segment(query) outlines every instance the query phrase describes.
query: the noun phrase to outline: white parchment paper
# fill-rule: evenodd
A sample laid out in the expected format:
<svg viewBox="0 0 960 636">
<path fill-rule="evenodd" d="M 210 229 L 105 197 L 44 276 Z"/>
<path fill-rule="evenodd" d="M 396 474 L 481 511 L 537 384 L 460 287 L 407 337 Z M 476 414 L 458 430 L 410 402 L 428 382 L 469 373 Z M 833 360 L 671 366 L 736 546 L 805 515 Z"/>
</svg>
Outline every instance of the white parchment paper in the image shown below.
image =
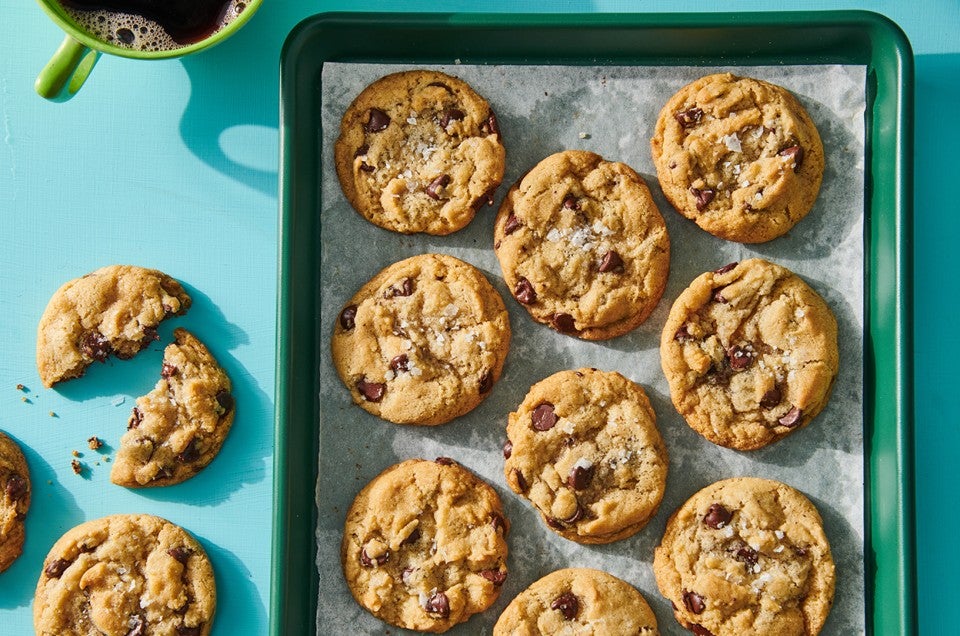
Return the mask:
<svg viewBox="0 0 960 636">
<path fill-rule="evenodd" d="M 372 617 L 353 601 L 342 575 L 339 552 L 345 514 L 356 493 L 385 467 L 408 458 L 450 456 L 496 487 L 512 526 L 509 536 L 509 577 L 495 606 L 447 633 L 487 635 L 506 604 L 537 578 L 563 566 L 594 567 L 617 575 L 639 588 L 655 611 L 662 634 L 684 634 L 655 584 L 651 561 L 669 515 L 698 489 L 732 475 L 778 479 L 805 492 L 821 512 L 837 566 L 836 600 L 823 634 L 852 634 L 865 632 L 863 435 L 862 431 L 864 152 L 865 68 L 861 66 L 665 67 L 431 66 L 465 80 L 488 99 L 497 115 L 507 152 L 507 173 L 492 208 L 484 208 L 466 229 L 446 237 L 400 235 L 372 226 L 353 211 L 340 190 L 333 162 L 333 148 L 345 108 L 365 86 L 384 74 L 415 67 L 396 65 L 325 64 L 322 76 L 322 142 L 321 343 L 317 555 L 320 585 L 317 634 L 394 634 L 403 632 Z M 700 273 L 753 255 L 782 264 L 801 276 L 822 295 L 838 319 L 841 365 L 829 406 L 806 428 L 760 451 L 744 453 L 715 446 L 692 431 L 673 408 L 659 362 L 658 336 L 675 297 Z M 542 158 L 564 149 L 585 149 L 632 166 L 645 178 L 666 221 L 672 242 L 671 269 L 666 293 L 651 317 L 632 333 L 609 341 L 583 342 L 534 323 L 506 289 L 492 246 L 494 214 L 509 186 Z M 480 268 L 502 294 L 510 314 L 514 338 L 502 377 L 486 400 L 471 413 L 440 427 L 399 426 L 378 419 L 355 406 L 335 373 L 327 347 L 338 312 L 359 287 L 382 268 L 401 259 L 428 251 L 452 254 Z M 704 74 L 726 70 L 775 82 L 794 92 L 817 124 L 826 150 L 826 172 L 814 210 L 787 235 L 766 244 L 747 246 L 716 239 L 676 213 L 662 196 L 648 146 L 659 110 L 676 90 Z M 556 371 L 586 366 L 618 371 L 642 385 L 652 401 L 671 458 L 667 489 L 658 514 L 634 537 L 607 545 L 586 547 L 561 538 L 545 527 L 536 512 L 505 485 L 501 450 L 508 413 L 519 405 L 531 385 Z"/>
</svg>

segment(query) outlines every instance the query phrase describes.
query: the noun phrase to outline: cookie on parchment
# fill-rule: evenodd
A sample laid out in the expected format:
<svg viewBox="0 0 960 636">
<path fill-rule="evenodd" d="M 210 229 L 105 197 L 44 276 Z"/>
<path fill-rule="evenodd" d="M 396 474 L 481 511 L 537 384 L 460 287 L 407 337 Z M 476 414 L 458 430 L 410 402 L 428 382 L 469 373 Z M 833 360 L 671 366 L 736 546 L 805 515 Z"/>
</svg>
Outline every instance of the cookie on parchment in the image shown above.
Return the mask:
<svg viewBox="0 0 960 636">
<path fill-rule="evenodd" d="M 677 622 L 698 635 L 735 636 L 776 634 L 780 636 L 814 636 L 819 633 L 831 608 L 835 585 L 835 569 L 830 548 L 818 511 L 804 495 L 791 487 L 776 481 L 746 477 L 719 481 L 696 493 L 669 518 L 661 544 L 654 550 L 654 572 L 660 592 L 672 602 Z"/>
<path fill-rule="evenodd" d="M 661 110 L 651 143 L 653 158 L 662 190 L 672 205 L 684 216 L 696 222 L 702 229 L 723 239 L 745 243 L 765 242 L 783 235 L 809 212 L 818 194 L 824 172 L 824 149 L 815 124 L 799 101 L 787 89 L 761 80 L 720 73 L 701 78 L 679 90 Z"/>
<path fill-rule="evenodd" d="M 210 632 L 216 606 L 216 590 L 212 566 L 201 545 L 182 528 L 161 518 L 144 514 L 119 514 L 86 522 L 68 531 L 55 543 L 44 561 L 34 600 L 34 626 L 38 636 L 81 636 L 153 634 L 206 636 Z"/>
<path fill-rule="evenodd" d="M 174 332 L 175 342 L 165 347 L 160 379 L 150 393 L 138 398 L 128 423 L 128 430 L 122 437 L 111 472 L 111 482 L 128 487 L 163 486 L 179 483 L 193 476 L 210 463 L 220 450 L 234 420 L 235 410 L 229 377 L 203 343 L 185 329 L 177 328 Z"/>
<path fill-rule="evenodd" d="M 31 482 L 27 463 L 17 443 L 0 430 L 0 573 L 5 570 L 21 555 L 25 537 L 24 521 L 31 502 Z"/>
<path fill-rule="evenodd" d="M 498 620 L 493 631 L 493 636 L 520 636 L 592 634 L 611 636 L 658 636 L 659 632 L 655 615 L 640 592 L 628 583 L 603 571 L 585 568 L 569 568 L 552 572 L 532 584 L 511 601 Z"/>
<path fill-rule="evenodd" d="M 512 187 L 501 206 L 495 224 L 495 249 L 508 288 L 533 319 L 563 333 L 589 340 L 613 338 L 634 329 L 649 316 L 663 293 L 669 272 L 670 242 L 665 224 L 643 179 L 629 166 L 586 151 L 564 151 L 545 158 Z"/>
<path fill-rule="evenodd" d="M 668 466 L 668 452 L 657 427 L 655 414 L 643 389 L 618 373 L 585 368 L 575 371 L 561 371 L 533 385 L 516 412 L 509 413 L 504 449 L 506 481 L 512 490 L 528 499 L 540 513 L 548 527 L 567 539 L 587 544 L 609 543 L 632 535 L 641 529 L 656 512 L 664 493 Z"/>
<path fill-rule="evenodd" d="M 450 458 L 439 458 L 433 462 L 416 458 L 389 467 L 360 491 L 347 513 L 341 552 L 343 571 L 350 592 L 359 604 L 379 619 L 398 627 L 424 632 L 443 632 L 485 610 L 496 600 L 507 575 L 507 544 L 505 538 L 508 528 L 499 498 L 494 489 Z"/>
<path fill-rule="evenodd" d="M 178 281 L 157 270 L 125 265 L 111 265 L 65 283 L 51 298 L 39 322 L 37 336 L 37 367 L 44 386 L 49 387 L 60 381 L 81 376 L 93 361 L 104 362 L 112 353 L 122 359 L 130 358 L 158 338 L 156 328 L 165 318 L 186 313 L 192 301 Z"/>
<path fill-rule="evenodd" d="M 332 359 L 338 373 L 356 403 L 369 412 L 394 423 L 432 425 L 445 423 L 473 409 L 488 395 L 500 375 L 508 351 L 511 333 L 508 315 L 501 297 L 480 271 L 468 263 L 447 255 L 423 254 L 390 265 L 361 287 L 339 313 L 332 338 Z"/>
<path fill-rule="evenodd" d="M 365 88 L 347 109 L 341 123 L 341 133 L 335 145 L 335 165 L 344 194 L 353 207 L 365 218 L 376 225 L 395 232 L 446 235 L 467 226 L 481 206 L 492 203 L 492 194 L 502 181 L 505 165 L 505 153 L 495 115 L 487 101 L 462 80 L 437 71 L 415 70 L 386 75 Z"/>
<path fill-rule="evenodd" d="M 693 429 L 715 444 L 741 450 L 759 449 L 806 425 L 826 406 L 839 368 L 838 329 L 834 315 L 819 295 L 796 275 L 781 266 L 759 259 L 749 259 L 700 275 L 676 299 L 662 331 L 660 349 L 662 367 L 669 384 L 673 404 Z"/>
</svg>

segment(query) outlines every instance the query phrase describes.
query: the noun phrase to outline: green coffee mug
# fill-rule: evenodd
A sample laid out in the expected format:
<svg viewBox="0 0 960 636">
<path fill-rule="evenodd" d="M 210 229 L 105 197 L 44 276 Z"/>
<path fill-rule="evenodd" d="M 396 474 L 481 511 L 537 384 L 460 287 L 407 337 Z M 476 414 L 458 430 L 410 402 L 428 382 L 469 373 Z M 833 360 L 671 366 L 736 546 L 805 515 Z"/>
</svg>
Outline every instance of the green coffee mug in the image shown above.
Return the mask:
<svg viewBox="0 0 960 636">
<path fill-rule="evenodd" d="M 52 101 L 65 102 L 80 90 L 102 53 L 130 58 L 148 60 L 164 59 L 188 55 L 210 47 L 226 39 L 244 25 L 258 9 L 263 0 L 245 0 L 243 10 L 221 28 L 200 41 L 179 48 L 149 51 L 126 48 L 109 43 L 84 30 L 69 14 L 57 0 L 37 0 L 41 7 L 66 34 L 61 45 L 36 79 L 35 90 L 41 96 Z"/>
</svg>

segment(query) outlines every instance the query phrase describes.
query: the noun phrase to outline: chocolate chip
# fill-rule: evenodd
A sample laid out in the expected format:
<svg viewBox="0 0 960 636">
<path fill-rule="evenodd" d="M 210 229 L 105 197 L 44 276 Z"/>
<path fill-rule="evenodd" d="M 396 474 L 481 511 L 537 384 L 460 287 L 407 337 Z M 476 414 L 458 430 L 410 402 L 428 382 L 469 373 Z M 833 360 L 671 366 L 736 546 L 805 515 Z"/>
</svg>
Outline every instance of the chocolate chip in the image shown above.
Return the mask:
<svg viewBox="0 0 960 636">
<path fill-rule="evenodd" d="M 705 600 L 704 598 L 695 592 L 684 590 L 683 593 L 683 599 L 685 607 L 691 612 L 695 614 L 700 614 L 706 609 Z"/>
<path fill-rule="evenodd" d="M 441 88 L 451 95 L 455 92 L 447 84 L 437 81 L 433 81 L 435 82 L 431 82 L 426 86 L 437 87 Z"/>
<path fill-rule="evenodd" d="M 440 200 L 440 190 L 446 187 L 451 182 L 451 177 L 445 173 L 432 180 L 426 188 L 426 192 L 429 197 L 435 200 Z"/>
<path fill-rule="evenodd" d="M 189 627 L 184 625 L 177 627 L 177 636 L 199 636 L 202 632 L 202 626 Z"/>
<path fill-rule="evenodd" d="M 501 534 L 505 534 L 507 530 L 506 523 L 504 519 L 500 514 L 496 512 L 492 512 L 490 516 L 490 522 L 493 527 L 495 532 L 499 530 Z"/>
<path fill-rule="evenodd" d="M 167 554 L 182 564 L 186 564 L 192 551 L 181 546 L 178 546 L 167 550 Z"/>
<path fill-rule="evenodd" d="M 500 136 L 500 132 L 497 119 L 494 113 L 491 111 L 486 119 L 481 123 L 480 127 L 483 132 Z"/>
<path fill-rule="evenodd" d="M 502 448 L 504 458 L 509 459 L 512 454 L 513 445 L 511 440 L 507 439 Z"/>
<path fill-rule="evenodd" d="M 765 409 L 769 409 L 778 405 L 782 398 L 781 390 L 776 385 L 772 388 L 765 392 L 759 403 L 760 407 Z"/>
<path fill-rule="evenodd" d="M 496 185 L 485 192 L 472 203 L 472 208 L 476 211 L 478 211 L 485 205 L 489 206 L 493 204 L 494 200 L 494 193 L 496 189 Z"/>
<path fill-rule="evenodd" d="M 793 550 L 795 554 L 802 557 L 802 556 L 806 556 L 807 552 L 805 549 L 799 546 L 793 546 Z"/>
<path fill-rule="evenodd" d="M 389 367 L 394 373 L 405 372 L 409 370 L 409 357 L 405 354 L 399 354 L 391 359 L 389 363 Z"/>
<path fill-rule="evenodd" d="M 385 564 L 389 560 L 390 552 L 386 551 L 378 557 L 372 559 L 367 553 L 365 547 L 361 549 L 360 557 L 360 561 L 363 566 L 369 568 Z"/>
<path fill-rule="evenodd" d="M 725 304 L 730 301 L 722 294 L 724 288 L 720 288 L 715 291 L 712 297 L 713 301 L 721 304 Z"/>
<path fill-rule="evenodd" d="M 735 553 L 735 558 L 751 567 L 757 564 L 759 557 L 759 555 L 757 551 L 750 547 L 745 545 L 745 546 L 739 548 Z"/>
<path fill-rule="evenodd" d="M 353 158 L 358 158 L 366 155 L 369 151 L 369 146 L 366 144 L 362 144 L 356 151 Z"/>
<path fill-rule="evenodd" d="M 511 212 L 507 217 L 504 226 L 504 232 L 506 236 L 511 234 L 523 225 L 515 214 Z"/>
<path fill-rule="evenodd" d="M 436 464 L 447 466 L 456 465 L 457 462 L 451 458 L 443 456 L 440 456 L 435 459 Z"/>
<path fill-rule="evenodd" d="M 107 338 L 98 332 L 88 332 L 81 338 L 80 349 L 82 354 L 86 357 L 100 362 L 104 362 L 113 350 L 112 346 Z"/>
<path fill-rule="evenodd" d="M 586 467 L 575 465 L 571 470 L 567 479 L 567 484 L 575 490 L 582 490 L 588 487 L 594 476 L 595 468 L 593 465 Z"/>
<path fill-rule="evenodd" d="M 566 209 L 575 210 L 579 210 L 580 206 L 578 200 L 576 196 L 572 194 L 567 194 L 564 199 L 562 203 L 562 207 Z"/>
<path fill-rule="evenodd" d="M 127 426 L 128 430 L 138 427 L 141 422 L 143 418 L 142 413 L 138 407 L 133 407 L 131 417 L 129 418 Z"/>
<path fill-rule="evenodd" d="M 580 520 L 584 515 L 584 511 L 578 502 L 575 510 L 573 514 L 567 518 L 566 518 L 561 521 L 565 524 L 572 524 Z"/>
<path fill-rule="evenodd" d="M 176 461 L 184 464 L 196 462 L 200 457 L 200 452 L 198 447 L 196 438 L 192 438 L 182 452 L 175 456 Z"/>
<path fill-rule="evenodd" d="M 731 368 L 739 371 L 749 368 L 752 364 L 757 354 L 750 349 L 738 345 L 734 345 L 728 349 L 726 355 Z"/>
<path fill-rule="evenodd" d="M 479 573 L 482 577 L 493 583 L 496 587 L 500 587 L 505 581 L 507 577 L 507 572 L 497 569 L 491 569 L 489 570 L 484 570 Z"/>
<path fill-rule="evenodd" d="M 713 273 L 718 275 L 726 273 L 734 269 L 738 264 L 738 262 L 731 262 L 713 271 Z"/>
<path fill-rule="evenodd" d="M 444 592 L 438 591 L 427 599 L 424 608 L 428 613 L 436 615 L 442 618 L 447 618 L 450 612 L 449 601 Z"/>
<path fill-rule="evenodd" d="M 804 151 L 802 147 L 798 145 L 794 145 L 779 151 L 778 155 L 784 157 L 792 159 L 794 163 L 794 173 L 798 172 L 802 164 L 804 157 Z"/>
<path fill-rule="evenodd" d="M 697 636 L 715 636 L 709 630 L 702 626 L 698 624 L 691 624 L 690 627 L 691 632 Z"/>
<path fill-rule="evenodd" d="M 703 523 L 708 526 L 715 529 L 721 529 L 731 521 L 732 517 L 732 512 L 728 511 L 722 504 L 714 503 L 710 505 L 706 514 L 703 518 Z"/>
<path fill-rule="evenodd" d="M 689 128 L 695 125 L 701 121 L 703 114 L 702 108 L 694 107 L 685 111 L 681 111 L 674 113 L 674 117 L 683 128 Z"/>
<path fill-rule="evenodd" d="M 560 611 L 566 620 L 574 620 L 579 612 L 579 602 L 576 596 L 571 592 L 564 592 L 552 601 L 550 608 Z"/>
<path fill-rule="evenodd" d="M 139 615 L 133 615 L 128 621 L 128 625 L 132 628 L 127 632 L 126 636 L 145 636 L 146 632 L 146 623 L 143 617 Z"/>
<path fill-rule="evenodd" d="M 555 313 L 551 319 L 551 326 L 557 331 L 561 333 L 573 333 L 577 331 L 574 318 L 570 314 L 562 313 Z"/>
<path fill-rule="evenodd" d="M 163 362 L 161 369 L 161 378 L 169 378 L 177 374 L 178 370 L 176 366 L 173 365 L 166 362 Z"/>
<path fill-rule="evenodd" d="M 690 188 L 690 191 L 696 199 L 696 207 L 698 211 L 703 211 L 707 206 L 715 197 L 715 191 L 711 189 L 706 189 Z"/>
<path fill-rule="evenodd" d="M 528 485 L 523 475 L 519 469 L 514 468 L 511 472 L 516 482 L 518 487 L 523 494 L 528 490 Z"/>
<path fill-rule="evenodd" d="M 364 377 L 357 382 L 357 389 L 366 400 L 372 402 L 380 402 L 385 394 L 387 388 L 385 384 L 381 383 L 368 382 Z"/>
<path fill-rule="evenodd" d="M 384 298 L 405 297 L 412 295 L 414 288 L 413 278 L 407 277 L 398 283 L 393 285 L 386 290 L 384 294 Z"/>
<path fill-rule="evenodd" d="M 614 272 L 622 272 L 624 269 L 624 262 L 618 253 L 614 250 L 610 250 L 602 258 L 599 266 L 599 270 L 601 273 Z"/>
<path fill-rule="evenodd" d="M 514 289 L 514 295 L 520 303 L 528 305 L 534 304 L 537 300 L 537 295 L 535 289 L 528 279 L 524 277 L 520 277 Z"/>
<path fill-rule="evenodd" d="M 465 114 L 462 110 L 455 108 L 447 108 L 442 111 L 440 119 L 440 124 L 442 128 L 446 128 L 451 121 L 459 121 L 465 119 Z"/>
<path fill-rule="evenodd" d="M 355 326 L 355 319 L 358 308 L 354 303 L 344 308 L 339 315 L 339 325 L 345 330 L 352 330 Z"/>
<path fill-rule="evenodd" d="M 143 336 L 140 343 L 140 347 L 144 348 L 154 341 L 159 341 L 159 334 L 155 328 L 151 327 L 144 327 Z"/>
<path fill-rule="evenodd" d="M 361 162 L 359 169 L 362 171 L 370 173 L 370 172 L 374 172 L 376 169 L 375 167 L 370 165 L 365 162 Z"/>
<path fill-rule="evenodd" d="M 689 332 L 688 325 L 684 324 L 675 332 L 674 336 L 674 340 L 681 343 L 693 341 L 694 340 L 693 336 Z"/>
<path fill-rule="evenodd" d="M 57 559 L 45 565 L 44 572 L 49 578 L 60 578 L 65 571 L 71 564 L 73 562 L 63 559 Z"/>
<path fill-rule="evenodd" d="M 382 110 L 375 108 L 371 108 L 369 112 L 369 119 L 367 123 L 364 127 L 365 131 L 370 133 L 383 131 L 390 123 L 390 117 Z"/>
<path fill-rule="evenodd" d="M 801 409 L 794 406 L 783 416 L 778 420 L 779 424 L 791 428 L 797 425 L 801 419 L 802 413 Z"/>
<path fill-rule="evenodd" d="M 558 419 L 555 412 L 553 403 L 545 402 L 540 404 L 533 410 L 531 418 L 532 429 L 543 432 L 552 429 L 556 424 Z"/>
<path fill-rule="evenodd" d="M 6 496 L 13 502 L 18 502 L 27 494 L 27 482 L 20 474 L 12 474 L 9 478 L 6 484 L 5 489 Z"/>
<path fill-rule="evenodd" d="M 234 399 L 230 392 L 226 390 L 221 390 L 216 394 L 215 398 L 219 406 L 223 409 L 224 413 L 229 413 L 233 409 L 234 403 Z"/>
<path fill-rule="evenodd" d="M 487 370 L 480 377 L 478 390 L 481 395 L 488 393 L 492 389 L 493 383 L 493 376 L 491 371 Z"/>
<path fill-rule="evenodd" d="M 421 531 L 419 528 L 415 528 L 401 543 L 401 545 L 410 545 L 416 543 L 421 537 Z"/>
</svg>

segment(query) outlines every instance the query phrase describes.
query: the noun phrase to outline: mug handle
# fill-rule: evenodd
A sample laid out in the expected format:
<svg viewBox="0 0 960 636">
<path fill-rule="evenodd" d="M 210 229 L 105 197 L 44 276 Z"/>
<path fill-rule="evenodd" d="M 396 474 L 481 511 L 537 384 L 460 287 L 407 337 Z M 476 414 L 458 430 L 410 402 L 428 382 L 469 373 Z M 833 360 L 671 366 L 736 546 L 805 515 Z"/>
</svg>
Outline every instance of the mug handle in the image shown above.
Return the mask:
<svg viewBox="0 0 960 636">
<path fill-rule="evenodd" d="M 35 90 L 41 96 L 51 101 L 62 102 L 70 99 L 80 89 L 92 70 L 100 55 L 99 51 L 91 49 L 68 34 L 50 60 L 38 75 L 35 84 Z"/>
</svg>

